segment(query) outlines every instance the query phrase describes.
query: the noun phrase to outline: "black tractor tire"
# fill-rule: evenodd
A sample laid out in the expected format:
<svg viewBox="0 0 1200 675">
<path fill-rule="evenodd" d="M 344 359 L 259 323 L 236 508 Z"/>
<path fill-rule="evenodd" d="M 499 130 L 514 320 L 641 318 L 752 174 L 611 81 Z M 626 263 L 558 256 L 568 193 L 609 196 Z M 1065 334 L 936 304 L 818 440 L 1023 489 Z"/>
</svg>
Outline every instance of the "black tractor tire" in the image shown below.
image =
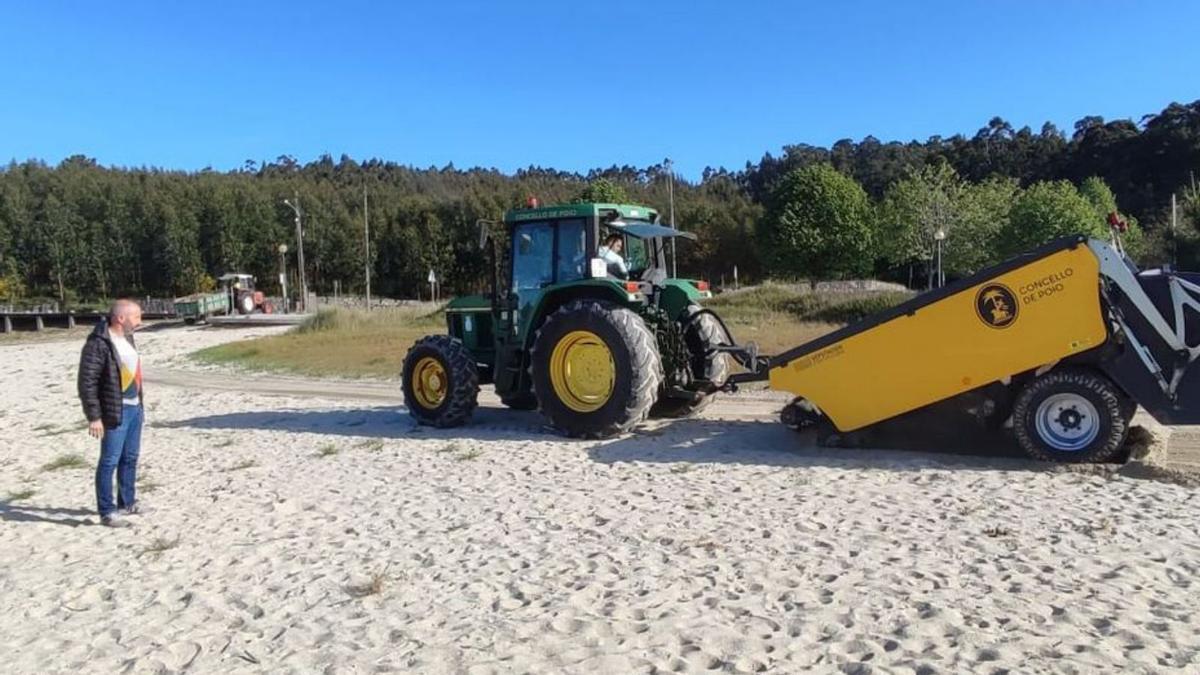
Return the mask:
<svg viewBox="0 0 1200 675">
<path fill-rule="evenodd" d="M 1100 463 L 1114 461 L 1121 454 L 1129 429 L 1128 423 L 1132 408 L 1128 399 L 1105 375 L 1087 368 L 1064 368 L 1050 371 L 1033 380 L 1018 394 L 1013 409 L 1013 429 L 1019 444 L 1033 458 L 1045 461 L 1072 463 Z"/>
<path fill-rule="evenodd" d="M 538 406 L 537 399 L 532 391 L 524 391 L 500 396 L 501 403 L 510 409 L 519 410 L 536 410 Z"/>
<path fill-rule="evenodd" d="M 533 390 L 541 413 L 553 427 L 570 437 L 597 439 L 607 438 L 626 432 L 645 419 L 655 399 L 663 374 L 655 337 L 641 317 L 632 310 L 605 301 L 593 300 L 575 300 L 564 305 L 549 316 L 536 334 L 531 353 Z M 612 390 L 607 400 L 597 409 L 585 412 L 572 409 L 561 399 L 554 386 L 551 373 L 551 360 L 556 345 L 573 331 L 588 331 L 600 339 L 611 355 L 614 370 Z"/>
<path fill-rule="evenodd" d="M 402 372 L 402 384 L 405 403 L 412 417 L 421 424 L 443 428 L 459 426 L 468 422 L 477 406 L 479 379 L 473 358 L 460 340 L 446 335 L 435 335 L 422 337 L 409 350 L 404 360 Z M 427 405 L 417 394 L 415 379 L 419 374 L 416 368 L 427 359 L 431 359 L 439 365 L 447 380 L 438 387 L 439 397 L 435 405 Z"/>
<path fill-rule="evenodd" d="M 693 377 L 723 384 L 729 374 L 728 356 L 724 353 L 711 352 L 712 349 L 727 342 L 727 337 L 719 322 L 711 314 L 704 314 L 689 323 L 683 338 L 690 354 L 689 364 Z M 715 392 L 690 399 L 670 398 L 660 392 L 658 400 L 650 409 L 650 416 L 660 418 L 683 418 L 697 414 L 706 408 L 715 398 Z M 702 310 L 699 305 L 691 304 L 686 308 L 685 321 Z"/>
<path fill-rule="evenodd" d="M 236 296 L 236 305 L 238 313 L 244 315 L 252 314 L 255 308 L 252 294 L 248 293 L 242 293 Z"/>
<path fill-rule="evenodd" d="M 186 325 L 191 326 L 196 324 L 197 319 L 193 317 L 188 317 L 184 319 L 185 326 Z"/>
</svg>

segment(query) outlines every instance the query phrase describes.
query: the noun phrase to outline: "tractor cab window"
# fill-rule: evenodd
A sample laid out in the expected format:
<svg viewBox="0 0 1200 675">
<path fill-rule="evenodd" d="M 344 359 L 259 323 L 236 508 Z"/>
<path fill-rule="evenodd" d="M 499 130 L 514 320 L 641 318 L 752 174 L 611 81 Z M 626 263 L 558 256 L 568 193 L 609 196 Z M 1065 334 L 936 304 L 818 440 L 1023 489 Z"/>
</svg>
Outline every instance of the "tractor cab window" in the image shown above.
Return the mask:
<svg viewBox="0 0 1200 675">
<path fill-rule="evenodd" d="M 631 236 L 627 236 L 625 241 L 626 263 L 629 269 L 631 279 L 639 279 L 649 266 L 650 257 L 647 250 L 647 243 L 645 240 Z"/>
<path fill-rule="evenodd" d="M 653 265 L 654 256 L 651 242 L 623 232 L 616 228 L 605 228 L 601 238 L 601 242 L 614 233 L 622 237 L 622 249 L 620 254 L 628 271 L 628 278 L 636 280 L 643 278 L 643 274 Z"/>
<path fill-rule="evenodd" d="M 569 220 L 559 221 L 558 228 L 558 247 L 556 283 L 585 278 L 588 264 L 586 228 L 584 219 Z"/>
<path fill-rule="evenodd" d="M 514 231 L 512 256 L 513 262 L 513 289 L 519 296 L 524 291 L 537 290 L 553 282 L 554 268 L 554 232 L 552 226 L 545 222 L 520 224 Z"/>
</svg>

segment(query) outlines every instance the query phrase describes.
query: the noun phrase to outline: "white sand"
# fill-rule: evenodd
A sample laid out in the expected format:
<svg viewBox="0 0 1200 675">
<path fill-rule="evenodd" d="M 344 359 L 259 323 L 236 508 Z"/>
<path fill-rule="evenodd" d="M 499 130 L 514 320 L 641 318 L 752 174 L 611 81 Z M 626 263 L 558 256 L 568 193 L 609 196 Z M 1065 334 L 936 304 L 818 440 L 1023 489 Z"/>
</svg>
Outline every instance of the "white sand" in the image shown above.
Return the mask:
<svg viewBox="0 0 1200 675">
<path fill-rule="evenodd" d="M 820 450 L 775 422 L 771 404 L 714 406 L 704 419 L 654 426 L 644 433 L 604 443 L 568 441 L 546 433 L 535 414 L 483 408 L 472 427 L 442 431 L 419 428 L 388 402 L 283 396 L 149 385 L 141 480 L 158 486 L 141 494 L 156 510 L 123 532 L 96 526 L 92 473 L 97 445 L 82 432 L 74 388 L 79 341 L 0 346 L 0 496 L 32 488 L 33 497 L 0 506 L 0 670 L 7 673 L 296 672 L 634 673 L 639 672 L 1151 672 L 1200 670 L 1200 535 L 1197 490 L 1166 483 L 1046 469 L 1032 463 L 919 453 Z M 140 335 L 148 378 L 199 346 L 246 335 L 246 331 L 181 329 Z M 65 452 L 85 456 L 89 468 L 45 472 L 39 467 Z"/>
</svg>

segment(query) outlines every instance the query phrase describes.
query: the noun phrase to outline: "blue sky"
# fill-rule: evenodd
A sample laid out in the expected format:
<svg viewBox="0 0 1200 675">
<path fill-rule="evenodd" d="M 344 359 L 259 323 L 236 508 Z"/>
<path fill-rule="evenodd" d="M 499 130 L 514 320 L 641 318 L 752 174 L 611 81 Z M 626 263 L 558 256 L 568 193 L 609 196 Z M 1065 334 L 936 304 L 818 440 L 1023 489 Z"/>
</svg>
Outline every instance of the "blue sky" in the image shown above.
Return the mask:
<svg viewBox="0 0 1200 675">
<path fill-rule="evenodd" d="M 616 164 L 649 165 L 671 156 L 680 172 L 694 179 L 706 165 L 736 169 L 790 143 L 829 144 L 841 138 L 907 140 L 974 132 L 997 114 L 1017 127 L 1052 121 L 1066 132 L 1084 114 L 1139 118 L 1172 102 L 1200 99 L 1200 3 L 1079 1 L 945 2 L 525 2 L 145 2 L 89 3 L 44 1 L 0 4 L 0 158 L 59 160 L 80 152 L 109 165 L 225 170 L 287 153 L 307 162 L 324 153 L 385 159 L 418 166 L 487 166 L 509 171 L 532 164 L 576 171 Z"/>
</svg>

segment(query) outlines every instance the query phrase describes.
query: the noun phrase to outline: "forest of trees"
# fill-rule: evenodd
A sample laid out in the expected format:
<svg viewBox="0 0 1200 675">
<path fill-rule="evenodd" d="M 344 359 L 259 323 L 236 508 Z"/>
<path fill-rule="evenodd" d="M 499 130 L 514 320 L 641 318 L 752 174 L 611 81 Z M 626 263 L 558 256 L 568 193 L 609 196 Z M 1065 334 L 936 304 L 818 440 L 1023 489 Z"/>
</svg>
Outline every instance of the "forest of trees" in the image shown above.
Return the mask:
<svg viewBox="0 0 1200 675">
<path fill-rule="evenodd" d="M 1103 235 L 1105 215 L 1117 210 L 1131 222 L 1130 250 L 1144 262 L 1174 261 L 1182 268 L 1200 269 L 1200 208 L 1195 173 L 1200 171 L 1200 102 L 1175 104 L 1137 121 L 1084 117 L 1068 136 L 1048 123 L 1037 132 L 994 119 L 972 136 L 934 137 L 922 142 L 839 141 L 828 148 L 795 144 L 736 171 L 708 168 L 697 183 L 674 178 L 675 212 L 679 227 L 699 234 L 698 242 L 679 246 L 679 274 L 719 281 L 737 265 L 741 278 L 876 276 L 926 286 L 935 230 L 946 232 L 944 258 L 948 276 L 961 275 L 1059 234 L 1077 231 Z M 424 289 L 427 272 L 434 268 L 450 293 L 482 289 L 487 279 L 486 261 L 476 248 L 478 218 L 494 219 L 534 195 L 544 204 L 576 200 L 598 184 L 667 213 L 668 177 L 666 165 L 609 168 L 584 174 L 532 167 L 507 175 L 493 169 L 415 168 L 390 162 L 324 156 L 305 165 L 288 156 L 226 172 L 103 167 L 87 157 L 73 156 L 52 167 L 34 159 L 0 168 L 0 303 L 49 298 L 70 302 L 123 295 L 178 295 L 196 291 L 227 270 L 256 274 L 268 291 L 276 291 L 280 243 L 289 245 L 287 267 L 295 269 L 293 213 L 282 200 L 298 196 L 305 215 L 305 255 L 310 289 L 325 294 L 339 281 L 344 292 L 360 292 L 363 284 L 363 194 L 370 196 L 372 290 L 384 296 L 414 297 Z M 1171 230 L 1171 195 L 1179 200 L 1178 228 Z"/>
</svg>

